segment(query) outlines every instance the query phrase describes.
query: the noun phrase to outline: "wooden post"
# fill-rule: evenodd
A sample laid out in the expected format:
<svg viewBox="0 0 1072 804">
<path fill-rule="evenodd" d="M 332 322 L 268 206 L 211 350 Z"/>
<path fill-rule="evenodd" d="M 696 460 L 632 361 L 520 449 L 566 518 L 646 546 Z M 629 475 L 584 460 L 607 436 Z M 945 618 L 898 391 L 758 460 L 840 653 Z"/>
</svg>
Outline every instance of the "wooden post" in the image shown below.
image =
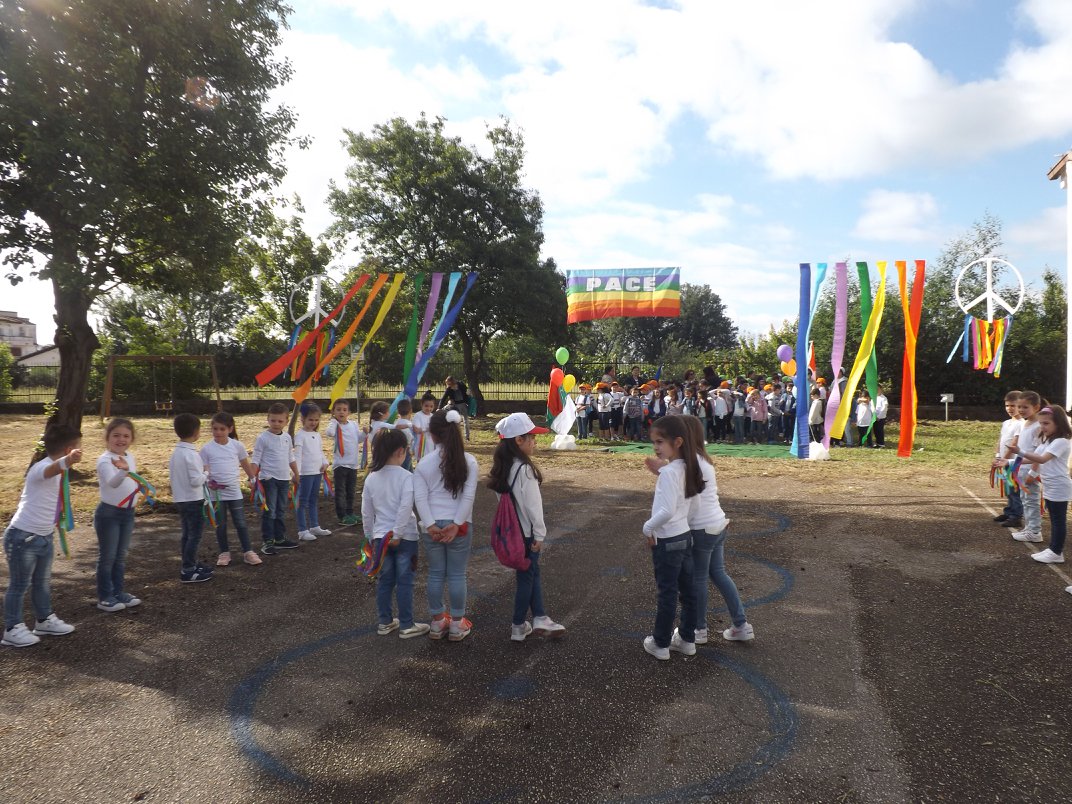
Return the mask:
<svg viewBox="0 0 1072 804">
<path fill-rule="evenodd" d="M 217 413 L 222 412 L 223 408 L 216 365 L 214 356 L 210 355 L 209 360 L 211 372 L 211 376 L 215 392 L 217 403 Z"/>
<path fill-rule="evenodd" d="M 115 355 L 109 355 L 104 390 L 102 395 L 101 418 L 102 422 L 109 417 L 111 398 L 113 392 L 115 361 Z"/>
</svg>

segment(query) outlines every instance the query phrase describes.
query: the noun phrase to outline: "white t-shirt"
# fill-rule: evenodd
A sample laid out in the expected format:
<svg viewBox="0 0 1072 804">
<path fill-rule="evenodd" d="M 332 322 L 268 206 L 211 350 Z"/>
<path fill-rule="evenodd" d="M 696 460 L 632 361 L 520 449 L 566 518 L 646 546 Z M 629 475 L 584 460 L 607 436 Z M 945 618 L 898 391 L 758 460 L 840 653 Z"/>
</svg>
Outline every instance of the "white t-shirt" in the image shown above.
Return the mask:
<svg viewBox="0 0 1072 804">
<path fill-rule="evenodd" d="M 217 490 L 219 499 L 227 501 L 239 500 L 243 498 L 240 486 L 240 462 L 248 457 L 246 449 L 242 443 L 233 438 L 229 438 L 227 444 L 221 444 L 213 440 L 205 444 L 200 451 L 201 460 L 208 466 L 209 480 L 223 487 Z"/>
<path fill-rule="evenodd" d="M 361 429 L 356 422 L 351 421 L 341 424 L 333 417 L 326 428 L 326 436 L 333 441 L 333 466 L 357 469 L 359 464 L 362 446 L 367 436 Z"/>
<path fill-rule="evenodd" d="M 437 452 L 421 460 L 416 467 L 413 476 L 414 497 L 420 524 L 426 529 L 435 524 L 436 520 L 451 520 L 456 524 L 461 525 L 471 520 L 474 500 L 479 477 L 479 466 L 475 457 L 466 453 L 467 478 L 461 491 L 456 497 L 445 488 L 440 467 L 441 455 Z"/>
<path fill-rule="evenodd" d="M 1004 421 L 1001 428 L 996 456 L 998 458 L 1005 458 L 1007 452 L 1013 441 L 1021 432 L 1024 424 L 1022 419 L 1015 419 L 1011 418 Z"/>
<path fill-rule="evenodd" d="M 259 467 L 261 479 L 291 480 L 292 475 L 290 465 L 295 459 L 291 437 L 287 432 L 276 434 L 264 429 L 257 437 L 255 442 L 251 461 Z"/>
<path fill-rule="evenodd" d="M 1017 446 L 1020 451 L 1028 453 L 1035 453 L 1040 451 L 1041 441 L 1040 427 L 1037 421 L 1029 423 L 1025 422 L 1018 437 Z M 1018 478 L 1021 482 L 1028 478 L 1029 468 L 1030 464 L 1025 460 L 1022 464 L 1019 473 Z"/>
<path fill-rule="evenodd" d="M 27 474 L 16 512 L 10 526 L 30 533 L 48 537 L 54 532 L 57 519 L 57 507 L 62 485 L 62 472 L 46 479 L 43 472 L 56 461 L 46 457 L 31 467 Z"/>
<path fill-rule="evenodd" d="M 1072 500 L 1072 480 L 1070 476 L 1068 464 L 1071 446 L 1069 439 L 1057 438 L 1049 442 L 1043 443 L 1037 452 L 1055 456 L 1040 466 L 1039 473 L 1042 480 L 1042 487 L 1044 499 L 1056 502 Z"/>
<path fill-rule="evenodd" d="M 874 400 L 874 408 L 875 418 L 878 420 L 882 420 L 886 419 L 888 415 L 889 405 L 887 397 L 883 394 L 879 393 Z"/>
<path fill-rule="evenodd" d="M 295 458 L 300 476 L 318 475 L 326 468 L 327 463 L 323 450 L 322 438 L 318 431 L 303 430 L 296 431 L 294 438 L 295 452 Z"/>
<path fill-rule="evenodd" d="M 137 502 L 137 483 L 129 477 L 129 472 L 136 472 L 136 465 L 133 454 L 128 452 L 123 456 L 107 451 L 97 459 L 96 468 L 99 485 L 101 502 L 115 506 L 123 505 L 124 508 L 133 508 Z M 111 462 L 122 457 L 127 462 L 129 469 L 123 470 L 118 468 Z"/>
<path fill-rule="evenodd" d="M 814 399 L 811 403 L 809 411 L 809 425 L 818 425 L 823 423 L 823 414 L 822 399 Z"/>
<path fill-rule="evenodd" d="M 706 459 L 698 459 L 705 485 L 704 491 L 690 498 L 686 498 L 686 502 L 689 507 L 687 518 L 688 525 L 691 530 L 706 530 L 710 533 L 717 534 L 725 530 L 728 520 L 720 504 L 714 467 Z"/>
<path fill-rule="evenodd" d="M 856 413 L 857 423 L 859 427 L 864 428 L 871 425 L 873 413 L 870 402 L 859 402 L 856 406 Z"/>
<path fill-rule="evenodd" d="M 418 540 L 417 521 L 412 509 L 414 503 L 412 474 L 400 466 L 388 465 L 377 471 L 369 473 L 363 486 L 361 507 L 364 533 L 369 540 L 384 538 L 388 532 L 393 532 L 395 537 L 412 541 Z"/>
</svg>

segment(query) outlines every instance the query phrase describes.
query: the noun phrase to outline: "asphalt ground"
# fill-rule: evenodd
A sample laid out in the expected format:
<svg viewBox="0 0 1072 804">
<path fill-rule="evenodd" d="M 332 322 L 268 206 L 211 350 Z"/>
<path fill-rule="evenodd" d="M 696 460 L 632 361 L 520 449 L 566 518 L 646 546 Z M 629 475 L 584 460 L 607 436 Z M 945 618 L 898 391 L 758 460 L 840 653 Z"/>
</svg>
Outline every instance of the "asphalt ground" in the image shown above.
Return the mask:
<svg viewBox="0 0 1072 804">
<path fill-rule="evenodd" d="M 207 584 L 179 585 L 175 516 L 163 512 L 138 518 L 127 586 L 146 602 L 132 611 L 109 615 L 93 608 L 93 550 L 55 564 L 54 607 L 78 631 L 25 650 L 0 650 L 0 800 L 16 802 L 558 802 L 717 800 L 759 802 L 1072 801 L 1068 619 L 1072 606 L 1064 581 L 988 520 L 992 497 L 930 476 L 897 485 L 864 478 L 849 485 L 797 482 L 757 472 L 720 474 L 720 490 L 731 521 L 728 562 L 758 635 L 750 645 L 713 640 L 693 657 L 657 662 L 639 644 L 652 625 L 655 595 L 650 556 L 638 530 L 649 509 L 653 479 L 639 468 L 603 473 L 596 464 L 557 467 L 543 486 L 550 532 L 542 567 L 548 612 L 569 628 L 562 640 L 508 641 L 514 579 L 485 546 L 494 495 L 479 491 L 470 577 L 472 635 L 462 643 L 376 636 L 373 588 L 353 567 L 358 543 L 351 528 L 253 566 L 232 565 Z M 711 635 L 730 624 L 712 588 Z M 415 595 L 417 614 L 426 612 L 423 579 Z M 202 557 L 208 559 L 215 540 L 206 533 Z"/>
</svg>

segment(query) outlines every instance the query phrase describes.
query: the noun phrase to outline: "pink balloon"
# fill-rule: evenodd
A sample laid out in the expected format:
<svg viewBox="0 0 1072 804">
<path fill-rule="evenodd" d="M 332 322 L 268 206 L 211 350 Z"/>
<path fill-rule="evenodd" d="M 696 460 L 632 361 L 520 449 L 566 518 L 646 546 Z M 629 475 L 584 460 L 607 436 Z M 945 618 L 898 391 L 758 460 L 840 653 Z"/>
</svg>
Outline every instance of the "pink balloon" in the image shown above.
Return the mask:
<svg viewBox="0 0 1072 804">
<path fill-rule="evenodd" d="M 564 378 L 564 373 L 560 367 L 554 367 L 550 374 L 550 385 L 561 385 Z"/>
</svg>

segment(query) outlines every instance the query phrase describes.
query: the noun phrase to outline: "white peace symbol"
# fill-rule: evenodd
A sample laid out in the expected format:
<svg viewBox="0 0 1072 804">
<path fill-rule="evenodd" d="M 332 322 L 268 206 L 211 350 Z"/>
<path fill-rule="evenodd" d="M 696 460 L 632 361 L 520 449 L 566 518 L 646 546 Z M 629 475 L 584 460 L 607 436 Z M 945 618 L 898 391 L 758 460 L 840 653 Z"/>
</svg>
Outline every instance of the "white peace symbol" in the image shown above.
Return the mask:
<svg viewBox="0 0 1072 804">
<path fill-rule="evenodd" d="M 338 286 L 337 282 L 327 275 L 309 275 L 299 281 L 289 296 L 288 307 L 291 319 L 295 326 L 312 317 L 314 326 L 318 326 L 321 320 L 328 317 L 331 311 L 323 309 L 323 289 L 325 284 L 330 283 Z M 310 287 L 305 292 L 310 302 L 305 313 L 300 316 L 295 316 L 294 307 L 295 296 L 309 283 Z M 341 320 L 346 308 L 336 317 L 335 321 Z M 336 326 L 333 321 L 332 326 Z"/>
<path fill-rule="evenodd" d="M 986 321 L 994 321 L 995 304 L 1005 309 L 1009 315 L 1015 314 L 1021 307 L 1025 297 L 1025 287 L 1022 275 L 1014 265 L 1006 260 L 1000 258 L 988 256 L 971 263 L 961 270 L 956 279 L 954 291 L 957 304 L 966 314 L 970 314 L 970 310 L 985 301 L 987 308 Z M 1015 276 L 1018 282 L 1018 297 L 1014 306 L 1010 306 L 993 288 L 994 263 L 999 263 L 1008 267 Z M 960 294 L 960 286 L 962 279 L 978 265 L 985 264 L 986 278 L 986 290 L 976 298 L 968 302 L 963 301 Z"/>
</svg>

